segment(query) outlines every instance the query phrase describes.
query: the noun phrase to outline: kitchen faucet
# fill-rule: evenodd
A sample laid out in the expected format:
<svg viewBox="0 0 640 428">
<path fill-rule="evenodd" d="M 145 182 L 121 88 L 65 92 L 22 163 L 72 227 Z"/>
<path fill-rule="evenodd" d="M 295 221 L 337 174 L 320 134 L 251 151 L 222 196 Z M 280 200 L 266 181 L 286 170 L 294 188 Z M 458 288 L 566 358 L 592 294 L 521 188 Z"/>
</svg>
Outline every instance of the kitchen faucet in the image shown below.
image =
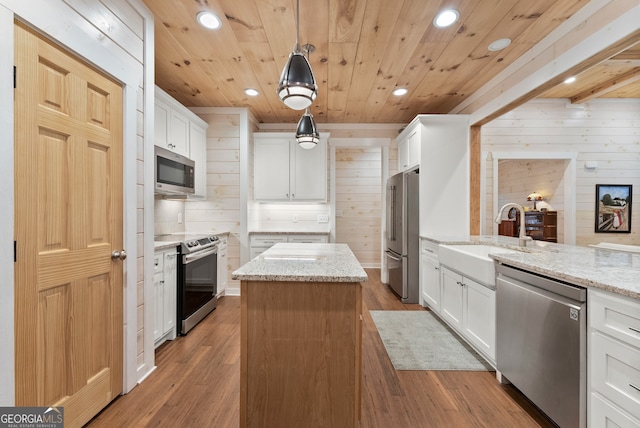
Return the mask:
<svg viewBox="0 0 640 428">
<path fill-rule="evenodd" d="M 524 210 L 522 206 L 516 203 L 507 203 L 501 207 L 495 219 L 496 224 L 500 224 L 502 221 L 502 215 L 505 208 L 515 208 L 519 211 L 520 215 L 520 225 L 519 242 L 519 246 L 526 247 L 526 242 L 532 240 L 532 238 L 526 235 L 525 226 L 525 215 Z"/>
</svg>

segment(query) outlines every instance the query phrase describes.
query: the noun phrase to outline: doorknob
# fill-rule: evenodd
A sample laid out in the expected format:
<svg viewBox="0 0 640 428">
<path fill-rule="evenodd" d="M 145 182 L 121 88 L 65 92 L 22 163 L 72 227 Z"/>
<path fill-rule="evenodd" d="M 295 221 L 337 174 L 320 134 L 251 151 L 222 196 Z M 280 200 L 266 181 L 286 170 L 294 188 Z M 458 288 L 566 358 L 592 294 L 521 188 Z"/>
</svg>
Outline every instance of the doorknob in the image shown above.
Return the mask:
<svg viewBox="0 0 640 428">
<path fill-rule="evenodd" d="M 124 260 L 127 258 L 127 254 L 125 250 L 124 249 L 120 251 L 116 250 L 114 250 L 111 255 L 111 259 L 114 261 L 118 260 Z"/>
</svg>

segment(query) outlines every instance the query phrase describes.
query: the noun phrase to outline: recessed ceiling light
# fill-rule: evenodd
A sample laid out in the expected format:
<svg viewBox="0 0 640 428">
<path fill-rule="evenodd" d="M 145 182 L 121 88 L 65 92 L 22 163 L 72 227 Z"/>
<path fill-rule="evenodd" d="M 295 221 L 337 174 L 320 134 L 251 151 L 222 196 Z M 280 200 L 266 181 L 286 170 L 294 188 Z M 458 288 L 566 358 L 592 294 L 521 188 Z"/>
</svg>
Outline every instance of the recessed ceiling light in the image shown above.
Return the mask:
<svg viewBox="0 0 640 428">
<path fill-rule="evenodd" d="M 405 88 L 398 88 L 393 91 L 393 95 L 398 96 L 402 96 L 408 93 L 408 90 Z"/>
<path fill-rule="evenodd" d="M 259 91 L 255 89 L 251 88 L 248 88 L 244 91 L 246 95 L 254 97 L 255 96 L 259 95 Z"/>
<path fill-rule="evenodd" d="M 575 82 L 577 77 L 573 76 L 568 78 L 563 82 L 566 84 L 570 84 Z"/>
<path fill-rule="evenodd" d="M 488 46 L 488 50 L 491 51 L 498 51 L 503 49 L 507 47 L 511 44 L 511 39 L 507 38 L 503 38 L 497 40 L 493 42 Z"/>
<path fill-rule="evenodd" d="M 458 21 L 460 15 L 458 11 L 454 9 L 448 9 L 438 14 L 435 18 L 433 22 L 437 28 L 444 28 L 449 26 L 453 24 Z"/>
<path fill-rule="evenodd" d="M 208 29 L 218 29 L 222 25 L 221 21 L 216 15 L 211 12 L 207 11 L 202 11 L 197 14 L 197 21 L 204 27 Z"/>
</svg>

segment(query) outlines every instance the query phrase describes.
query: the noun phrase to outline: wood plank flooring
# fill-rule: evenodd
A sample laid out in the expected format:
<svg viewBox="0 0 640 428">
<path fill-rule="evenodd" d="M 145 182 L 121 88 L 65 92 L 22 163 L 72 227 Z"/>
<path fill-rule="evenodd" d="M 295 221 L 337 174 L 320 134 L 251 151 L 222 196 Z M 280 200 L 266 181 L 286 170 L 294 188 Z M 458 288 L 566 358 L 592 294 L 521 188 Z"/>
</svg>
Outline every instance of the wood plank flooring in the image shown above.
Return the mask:
<svg viewBox="0 0 640 428">
<path fill-rule="evenodd" d="M 514 388 L 501 385 L 496 381 L 494 372 L 414 371 L 394 371 L 368 310 L 424 310 L 420 305 L 403 305 L 380 279 L 380 269 L 366 269 L 370 280 L 363 284 L 363 298 L 364 316 L 363 341 L 362 428 L 407 427 L 460 428 L 464 427 L 511 428 L 554 427 L 551 423 Z M 118 398 L 87 425 L 92 428 L 105 427 L 203 427 L 230 428 L 239 427 L 240 343 L 240 297 L 224 297 L 219 302 L 217 308 L 186 336 L 164 344 L 156 352 L 156 371 L 128 394 Z"/>
</svg>

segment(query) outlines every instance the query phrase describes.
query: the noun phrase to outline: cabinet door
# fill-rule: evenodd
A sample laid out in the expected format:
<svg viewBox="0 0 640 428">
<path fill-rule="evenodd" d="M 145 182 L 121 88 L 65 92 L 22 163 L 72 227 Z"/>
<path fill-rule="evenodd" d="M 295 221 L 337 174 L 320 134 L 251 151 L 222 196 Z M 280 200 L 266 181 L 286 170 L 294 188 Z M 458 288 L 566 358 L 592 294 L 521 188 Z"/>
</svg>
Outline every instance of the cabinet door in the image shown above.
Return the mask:
<svg viewBox="0 0 640 428">
<path fill-rule="evenodd" d="M 177 153 L 189 158 L 190 156 L 189 138 L 190 124 L 189 119 L 184 115 L 172 108 L 170 113 L 169 136 L 169 149 Z"/>
<path fill-rule="evenodd" d="M 224 295 L 227 285 L 227 236 L 221 236 L 218 246 L 217 267 L 217 295 Z"/>
<path fill-rule="evenodd" d="M 173 331 L 171 338 L 175 338 L 175 332 L 177 313 L 177 253 L 165 253 L 164 262 L 164 275 L 163 300 L 164 304 L 163 323 L 163 334 Z"/>
<path fill-rule="evenodd" d="M 296 143 L 292 141 L 291 148 L 291 168 L 290 189 L 292 201 L 307 201 L 322 202 L 326 201 L 327 191 L 327 144 L 326 139 L 321 139 L 317 146 L 312 149 L 303 149 Z"/>
<path fill-rule="evenodd" d="M 454 327 L 460 331 L 462 331 L 463 287 L 462 276 L 444 267 L 441 267 L 442 300 L 441 301 L 441 315 Z"/>
<path fill-rule="evenodd" d="M 427 305 L 435 312 L 440 313 L 441 309 L 440 304 L 440 270 L 438 261 L 434 258 L 423 254 L 421 257 L 421 285 L 423 306 Z"/>
<path fill-rule="evenodd" d="M 408 167 L 412 168 L 420 165 L 421 147 L 421 141 L 420 137 L 419 126 L 418 129 L 409 136 L 408 141 Z"/>
<path fill-rule="evenodd" d="M 289 183 L 290 179 L 289 170 L 289 165 L 290 149 L 289 140 L 272 139 L 261 139 L 254 142 L 254 199 L 258 201 L 287 201 L 290 199 L 289 190 Z"/>
<path fill-rule="evenodd" d="M 190 157 L 195 163 L 195 191 L 193 195 L 189 195 L 189 199 L 206 199 L 207 183 L 207 158 L 206 135 L 206 130 L 194 123 L 190 121 Z"/>
<path fill-rule="evenodd" d="M 153 328 L 154 336 L 154 341 L 158 340 L 163 334 L 164 301 L 163 300 L 164 276 L 162 272 L 154 274 L 154 296 L 153 300 L 154 304 L 154 324 Z"/>
<path fill-rule="evenodd" d="M 491 361 L 495 361 L 495 320 L 496 316 L 495 309 L 495 291 L 488 288 L 468 278 L 463 277 L 464 291 L 463 303 L 464 309 L 463 313 L 464 335 L 479 350 L 487 356 Z"/>
<path fill-rule="evenodd" d="M 170 112 L 171 110 L 169 105 L 157 99 L 155 101 L 154 124 L 154 144 L 163 148 L 170 150 L 169 141 L 169 132 Z"/>
<path fill-rule="evenodd" d="M 409 166 L 409 145 L 408 138 L 404 140 L 398 141 L 398 171 L 405 171 Z"/>
</svg>

